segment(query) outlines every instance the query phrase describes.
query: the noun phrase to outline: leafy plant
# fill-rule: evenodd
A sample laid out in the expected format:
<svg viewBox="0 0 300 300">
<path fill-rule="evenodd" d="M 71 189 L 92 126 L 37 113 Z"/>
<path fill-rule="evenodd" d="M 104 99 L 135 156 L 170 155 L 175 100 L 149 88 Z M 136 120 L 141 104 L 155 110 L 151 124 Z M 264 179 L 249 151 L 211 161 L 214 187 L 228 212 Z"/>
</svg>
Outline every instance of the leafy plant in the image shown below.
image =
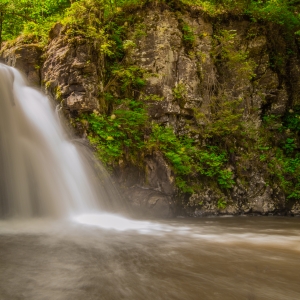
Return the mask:
<svg viewBox="0 0 300 300">
<path fill-rule="evenodd" d="M 48 36 L 48 33 L 53 23 L 61 19 L 66 8 L 70 7 L 71 4 L 69 0 L 61 0 L 57 1 L 53 0 L 46 0 L 42 1 L 34 0 L 1 0 L 0 5 L 0 48 L 3 40 L 8 40 L 13 39 L 22 34 L 34 36 L 38 39 L 42 39 L 45 44 Z"/>
<path fill-rule="evenodd" d="M 132 89 L 139 89 L 145 85 L 145 81 L 143 77 L 145 72 L 141 67 L 133 65 L 131 65 L 127 67 L 123 66 L 120 66 L 114 69 L 113 68 L 112 74 L 118 78 L 122 84 L 121 87 L 123 91 L 129 88 Z"/>
<path fill-rule="evenodd" d="M 212 98 L 212 102 L 211 107 L 213 113 L 211 117 L 211 121 L 208 126 L 206 132 L 207 136 L 211 137 L 212 136 L 217 136 L 222 137 L 231 135 L 240 130 L 242 123 L 241 121 L 243 110 L 244 109 L 239 107 L 241 103 L 242 99 L 233 99 L 227 98 L 226 93 L 217 97 Z"/>
<path fill-rule="evenodd" d="M 297 146 L 295 143 L 295 139 L 291 138 L 287 138 L 284 145 L 283 144 L 283 149 L 285 149 L 286 153 L 289 154 L 293 153 Z"/>
<path fill-rule="evenodd" d="M 193 30 L 187 23 L 183 22 L 182 26 L 182 30 L 183 36 L 182 36 L 184 44 L 185 44 L 187 48 L 193 48 L 196 40 L 196 36 Z"/>
<path fill-rule="evenodd" d="M 136 103 L 133 99 L 128 99 L 129 107 L 128 111 L 119 109 L 114 111 L 112 115 L 109 116 L 101 115 L 95 112 L 89 115 L 85 114 L 81 117 L 80 121 L 84 120 L 87 121 L 89 125 L 88 129 L 88 137 L 92 145 L 94 145 L 98 155 L 101 160 L 108 164 L 113 164 L 123 157 L 130 161 L 137 163 L 140 156 L 140 152 L 144 145 L 144 140 L 143 129 L 147 120 L 147 116 L 145 111 L 140 103 Z"/>
<path fill-rule="evenodd" d="M 227 206 L 227 202 L 222 198 L 218 200 L 217 205 L 218 209 L 225 209 Z"/>
<path fill-rule="evenodd" d="M 295 106 L 287 112 L 283 118 L 283 126 L 286 130 L 287 129 L 294 131 L 300 131 L 300 106 Z"/>
<path fill-rule="evenodd" d="M 193 180 L 197 174 L 203 176 L 210 178 L 216 178 L 217 181 L 220 187 L 226 189 L 231 188 L 234 183 L 233 179 L 233 175 L 231 171 L 224 168 L 224 165 L 227 160 L 225 152 L 219 153 L 219 149 L 216 147 L 208 147 L 205 149 L 198 148 L 192 139 L 185 137 L 178 138 L 173 132 L 171 128 L 157 125 L 153 125 L 152 130 L 152 134 L 146 146 L 151 150 L 158 150 L 162 151 L 170 163 L 175 173 L 179 179 L 180 186 L 183 191 L 191 192 L 196 184 Z"/>
</svg>

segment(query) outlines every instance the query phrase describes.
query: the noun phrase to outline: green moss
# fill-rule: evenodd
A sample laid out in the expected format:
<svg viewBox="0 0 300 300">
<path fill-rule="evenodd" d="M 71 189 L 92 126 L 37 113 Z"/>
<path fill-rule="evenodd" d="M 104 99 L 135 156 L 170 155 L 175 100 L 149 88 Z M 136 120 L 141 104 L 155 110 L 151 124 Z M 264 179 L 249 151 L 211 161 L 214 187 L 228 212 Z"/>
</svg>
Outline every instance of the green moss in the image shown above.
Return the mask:
<svg viewBox="0 0 300 300">
<path fill-rule="evenodd" d="M 172 91 L 173 93 L 174 98 L 177 100 L 183 100 L 186 96 L 187 95 L 187 91 L 186 86 L 182 83 L 178 83 L 173 89 Z"/>
<path fill-rule="evenodd" d="M 61 101 L 62 99 L 62 94 L 61 89 L 59 86 L 55 88 L 55 98 L 57 101 Z"/>
<path fill-rule="evenodd" d="M 145 101 L 156 102 L 163 101 L 164 99 L 164 97 L 162 96 L 160 96 L 156 94 L 150 94 L 148 95 L 142 95 L 142 99 Z"/>
</svg>

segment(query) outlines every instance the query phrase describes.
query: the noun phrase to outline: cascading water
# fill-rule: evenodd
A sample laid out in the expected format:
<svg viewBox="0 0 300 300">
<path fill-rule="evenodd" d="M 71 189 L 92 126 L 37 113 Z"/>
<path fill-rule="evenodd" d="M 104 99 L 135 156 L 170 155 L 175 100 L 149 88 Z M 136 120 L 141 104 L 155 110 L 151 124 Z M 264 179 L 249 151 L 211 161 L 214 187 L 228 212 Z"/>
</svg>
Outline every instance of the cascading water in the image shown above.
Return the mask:
<svg viewBox="0 0 300 300">
<path fill-rule="evenodd" d="M 0 166 L 1 170 L 0 181 L 0 215 L 5 216 L 30 217 L 35 216 L 68 216 L 99 211 L 99 204 L 108 198 L 106 191 L 95 183 L 95 172 L 85 162 L 80 150 L 66 138 L 66 134 L 55 113 L 48 98 L 36 90 L 27 86 L 21 74 L 16 70 L 0 63 L 0 101 L 1 105 L 0 116 Z"/>
</svg>

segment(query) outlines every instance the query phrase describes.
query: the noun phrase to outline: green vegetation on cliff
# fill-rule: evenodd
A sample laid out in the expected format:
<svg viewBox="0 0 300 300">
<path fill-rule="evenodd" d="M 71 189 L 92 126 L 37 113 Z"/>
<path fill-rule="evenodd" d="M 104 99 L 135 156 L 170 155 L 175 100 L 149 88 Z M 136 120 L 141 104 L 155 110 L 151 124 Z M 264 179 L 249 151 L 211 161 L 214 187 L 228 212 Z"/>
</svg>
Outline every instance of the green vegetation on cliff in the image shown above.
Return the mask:
<svg viewBox="0 0 300 300">
<path fill-rule="evenodd" d="M 298 129 L 296 124 L 297 116 L 292 118 L 291 113 L 276 117 L 276 121 L 286 125 L 279 126 L 279 139 L 275 144 L 267 121 L 274 116 L 263 115 L 263 125 L 258 129 L 243 121 L 244 108 L 240 105 L 243 99 L 232 97 L 231 92 L 225 87 L 219 86 L 219 92 L 211 97 L 211 109 L 213 113 L 205 128 L 196 132 L 205 145 L 189 136 L 177 136 L 173 128 L 150 122 L 147 116 L 147 109 L 159 95 L 143 96 L 143 87 L 147 76 L 147 72 L 134 66 L 126 58 L 127 52 L 136 47 L 135 42 L 126 40 L 124 23 L 134 24 L 135 20 L 133 16 L 111 7 L 116 15 L 112 18 L 113 22 L 107 23 L 101 33 L 104 49 L 116 49 L 112 51 L 106 51 L 106 88 L 109 109 L 107 116 L 91 114 L 83 116 L 89 123 L 88 131 L 90 140 L 96 148 L 100 158 L 110 165 L 116 165 L 121 160 L 142 166 L 144 157 L 155 151 L 162 152 L 176 176 L 176 183 L 181 191 L 191 193 L 201 190 L 201 181 L 206 182 L 211 180 L 211 185 L 216 184 L 224 192 L 235 185 L 235 175 L 228 165 L 229 155 L 236 154 L 258 165 L 263 161 L 269 176 L 270 183 L 277 185 L 284 191 L 289 199 L 299 199 L 300 176 L 300 160 L 297 151 Z M 210 15 L 222 15 L 222 8 L 237 14 L 251 16 L 251 21 L 266 20 L 284 27 L 288 35 L 296 33 L 299 25 L 297 7 L 287 3 L 270 2 L 252 2 L 247 6 L 232 6 L 232 2 L 215 3 L 202 7 Z M 251 81 L 255 84 L 256 76 L 255 72 L 256 64 L 250 59 L 247 50 L 238 50 L 235 43 L 236 35 L 234 31 L 221 30 L 214 33 L 215 46 L 211 54 L 217 66 L 223 71 L 230 70 L 238 80 L 237 89 L 246 82 Z M 183 38 L 183 44 L 192 52 L 196 36 L 192 27 L 179 19 Z M 185 101 L 185 85 L 179 84 L 173 88 L 173 96 L 179 104 Z M 115 99 L 109 92 L 115 92 L 114 84 L 120 87 L 118 93 L 122 95 L 123 99 L 127 99 L 134 94 L 136 100 L 126 100 Z M 186 1 L 169 1 L 168 5 L 191 4 Z M 194 118 L 205 119 L 195 108 Z M 73 26 L 79 30 L 78 23 L 74 22 Z M 136 107 L 132 107 L 129 103 L 136 103 Z M 130 2 L 131 8 L 137 4 Z M 124 109 L 119 111 L 118 106 Z M 189 129 L 191 134 L 194 129 Z M 209 10 L 213 6 L 215 10 Z M 224 206 L 223 200 L 220 205 Z"/>
<path fill-rule="evenodd" d="M 261 144 L 257 148 L 260 153 L 260 161 L 266 163 L 268 171 L 273 179 L 278 182 L 281 187 L 287 195 L 288 199 L 300 199 L 300 164 L 299 141 L 300 119 L 300 110 L 299 106 L 297 106 L 291 109 L 282 116 L 270 115 L 266 115 L 264 118 L 261 137 Z M 270 135 L 270 128 L 274 132 Z M 279 136 L 276 138 L 273 136 Z"/>
<path fill-rule="evenodd" d="M 44 1 L 36 0 L 0 0 L 0 49 L 2 41 L 10 40 L 15 38 L 23 32 L 25 35 L 29 35 L 33 40 L 37 41 L 45 38 L 54 22 L 55 22 L 61 18 L 66 8 L 70 6 L 72 1 L 68 0 L 42 0 Z"/>
<path fill-rule="evenodd" d="M 13 39 L 22 34 L 29 35 L 32 41 L 40 40 L 45 44 L 47 37 L 48 31 L 54 23 L 63 19 L 66 14 L 70 16 L 70 12 L 78 10 L 92 9 L 96 7 L 100 8 L 100 15 L 97 16 L 101 21 L 108 20 L 114 15 L 137 8 L 150 3 L 157 5 L 166 5 L 172 9 L 177 9 L 189 7 L 203 11 L 212 17 L 223 16 L 227 14 L 240 15 L 246 15 L 254 22 L 264 20 L 280 24 L 287 28 L 293 32 L 297 32 L 300 28 L 300 22 L 299 13 L 300 5 L 298 1 L 288 0 L 268 0 L 264 1 L 232 0 L 141 0 L 56 0 L 0 0 L 0 42 Z M 183 30 L 185 33 L 185 40 L 188 44 L 193 42 L 193 35 L 191 29 L 185 24 L 183 24 Z M 81 20 L 77 19 L 78 23 Z"/>
</svg>

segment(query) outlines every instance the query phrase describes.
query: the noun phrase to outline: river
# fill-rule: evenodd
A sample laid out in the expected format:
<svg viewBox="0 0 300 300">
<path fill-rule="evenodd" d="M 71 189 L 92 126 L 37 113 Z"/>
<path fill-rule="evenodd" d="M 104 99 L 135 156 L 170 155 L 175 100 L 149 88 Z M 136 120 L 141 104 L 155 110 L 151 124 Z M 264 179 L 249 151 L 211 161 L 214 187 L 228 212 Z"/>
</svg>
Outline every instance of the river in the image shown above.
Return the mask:
<svg viewBox="0 0 300 300">
<path fill-rule="evenodd" d="M 100 224 L 86 224 L 82 221 L 48 221 L 44 219 L 27 221 L 0 221 L 0 300 L 26 299 L 31 300 L 95 300 L 110 300 L 125 299 L 136 300 L 157 299 L 234 300 L 252 300 L 256 299 L 289 300 L 300 299 L 300 218 L 270 217 L 239 217 L 223 218 L 217 217 L 198 219 L 177 219 L 165 221 L 131 221 L 126 219 L 128 223 L 118 226 L 118 220 L 113 219 L 111 226 Z"/>
</svg>

